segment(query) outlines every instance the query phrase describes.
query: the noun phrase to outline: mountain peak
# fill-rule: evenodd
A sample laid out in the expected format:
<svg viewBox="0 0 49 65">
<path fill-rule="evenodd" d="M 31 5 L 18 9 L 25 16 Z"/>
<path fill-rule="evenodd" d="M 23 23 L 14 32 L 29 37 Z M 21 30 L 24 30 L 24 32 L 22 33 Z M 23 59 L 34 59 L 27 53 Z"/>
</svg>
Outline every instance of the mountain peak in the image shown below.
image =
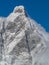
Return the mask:
<svg viewBox="0 0 49 65">
<path fill-rule="evenodd" d="M 46 65 L 44 64 L 49 65 L 49 63 L 46 62 L 49 62 L 49 34 L 45 31 L 43 27 L 34 21 L 33 19 L 29 18 L 24 7 L 25 6 L 16 6 L 11 14 L 7 17 L 6 18 L 0 17 L 0 65 L 5 65 L 6 62 L 6 65 L 10 65 L 8 64 L 13 65 L 36 65 L 34 64 L 39 65 L 41 64 L 44 65 Z"/>
<path fill-rule="evenodd" d="M 23 12 L 24 14 L 24 6 L 20 5 L 22 6 L 16 6 L 14 9 L 14 13 L 18 13 L 16 12 L 21 13 Z"/>
<path fill-rule="evenodd" d="M 23 16 L 28 17 L 28 16 L 25 10 L 24 6 L 20 5 L 22 6 L 16 6 L 11 14 L 7 17 L 7 21 L 13 21 L 18 17 L 22 15 Z M 22 18 L 22 17 L 21 16 L 21 18 Z"/>
</svg>

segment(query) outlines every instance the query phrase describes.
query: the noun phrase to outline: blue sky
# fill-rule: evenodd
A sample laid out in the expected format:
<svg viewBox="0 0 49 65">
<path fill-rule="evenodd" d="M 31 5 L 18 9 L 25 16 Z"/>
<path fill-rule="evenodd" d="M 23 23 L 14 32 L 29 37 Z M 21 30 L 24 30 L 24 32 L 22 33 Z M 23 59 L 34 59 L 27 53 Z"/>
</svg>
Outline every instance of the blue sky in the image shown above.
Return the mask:
<svg viewBox="0 0 49 65">
<path fill-rule="evenodd" d="M 9 15 L 13 10 L 15 6 L 21 5 L 25 5 L 24 6 L 30 17 L 37 21 L 39 23 L 49 32 L 49 0 L 0 0 L 0 16 L 4 16 L 5 17 Z"/>
</svg>

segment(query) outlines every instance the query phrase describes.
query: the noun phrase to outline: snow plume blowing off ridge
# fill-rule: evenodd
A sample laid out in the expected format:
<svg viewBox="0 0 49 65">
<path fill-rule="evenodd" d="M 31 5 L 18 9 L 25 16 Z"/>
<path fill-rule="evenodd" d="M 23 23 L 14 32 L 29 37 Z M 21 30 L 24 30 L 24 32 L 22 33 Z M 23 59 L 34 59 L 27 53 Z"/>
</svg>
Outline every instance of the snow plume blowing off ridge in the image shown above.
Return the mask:
<svg viewBox="0 0 49 65">
<path fill-rule="evenodd" d="M 43 27 L 35 21 L 33 19 L 29 18 L 23 6 L 19 6 L 15 7 L 13 12 L 7 17 L 6 18 L 2 17 L 0 17 L 0 65 L 49 65 L 49 33 L 47 33 Z"/>
</svg>

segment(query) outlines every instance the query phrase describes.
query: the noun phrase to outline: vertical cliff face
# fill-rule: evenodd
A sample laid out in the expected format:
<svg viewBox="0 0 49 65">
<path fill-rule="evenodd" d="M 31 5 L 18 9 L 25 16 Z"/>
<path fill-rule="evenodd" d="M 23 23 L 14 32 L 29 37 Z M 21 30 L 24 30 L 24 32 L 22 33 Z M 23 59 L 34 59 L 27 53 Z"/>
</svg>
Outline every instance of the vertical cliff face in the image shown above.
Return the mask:
<svg viewBox="0 0 49 65">
<path fill-rule="evenodd" d="M 34 64 L 38 65 L 46 63 L 45 62 L 45 61 L 42 62 L 43 59 L 44 61 L 46 54 L 48 54 L 49 53 L 48 49 L 49 49 L 48 45 L 49 46 L 48 42 L 49 44 L 49 39 L 48 41 L 49 37 L 49 34 L 44 30 L 42 26 L 38 24 L 33 20 L 29 18 L 23 6 L 18 6 L 14 8 L 14 10 L 8 17 L 4 18 L 0 18 L 0 59 L 1 57 L 0 62 L 1 60 L 0 65 L 6 65 L 4 64 L 9 65 L 17 65 L 15 64 L 20 65 L 36 65 Z M 49 64 L 48 62 L 47 62 L 46 61 L 47 65 Z M 44 53 L 44 57 L 43 55 Z M 38 61 L 37 59 L 38 57 Z M 48 56 L 49 58 L 49 55 Z"/>
</svg>

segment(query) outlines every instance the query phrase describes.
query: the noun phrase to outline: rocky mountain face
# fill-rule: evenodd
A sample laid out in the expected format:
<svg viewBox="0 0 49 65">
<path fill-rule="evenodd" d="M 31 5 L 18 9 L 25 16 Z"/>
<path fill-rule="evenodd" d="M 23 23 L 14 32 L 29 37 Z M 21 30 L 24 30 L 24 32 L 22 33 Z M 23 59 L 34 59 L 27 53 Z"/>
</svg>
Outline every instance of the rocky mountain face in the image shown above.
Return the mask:
<svg viewBox="0 0 49 65">
<path fill-rule="evenodd" d="M 2 17 L 0 17 L 0 65 L 49 65 L 49 61 L 48 63 L 49 57 L 49 33 L 47 33 L 41 25 L 37 23 L 33 20 L 30 18 L 28 16 L 23 6 L 19 6 L 15 7 L 13 12 L 7 17 L 6 18 Z"/>
</svg>

